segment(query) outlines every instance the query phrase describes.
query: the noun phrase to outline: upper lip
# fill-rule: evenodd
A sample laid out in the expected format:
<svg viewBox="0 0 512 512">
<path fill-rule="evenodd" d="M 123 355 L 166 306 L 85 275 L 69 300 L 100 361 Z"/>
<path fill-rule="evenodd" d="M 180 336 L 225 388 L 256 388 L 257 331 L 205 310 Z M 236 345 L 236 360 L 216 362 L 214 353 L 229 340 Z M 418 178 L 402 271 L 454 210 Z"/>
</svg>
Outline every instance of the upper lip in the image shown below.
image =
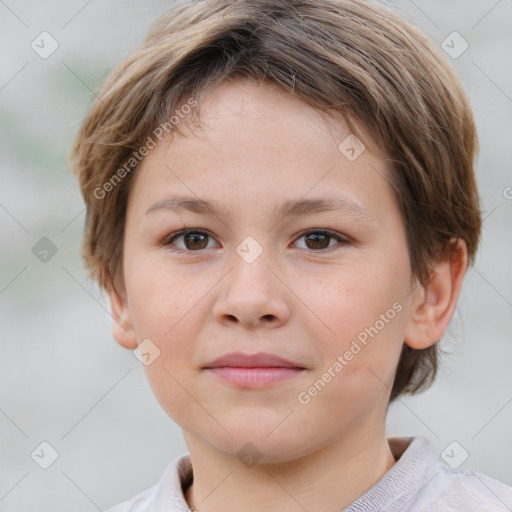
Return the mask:
<svg viewBox="0 0 512 512">
<path fill-rule="evenodd" d="M 234 352 L 225 354 L 206 364 L 203 368 L 234 367 L 256 368 L 269 367 L 304 368 L 296 363 L 282 358 L 274 354 L 261 352 L 253 354 L 246 354 L 239 352 Z"/>
</svg>

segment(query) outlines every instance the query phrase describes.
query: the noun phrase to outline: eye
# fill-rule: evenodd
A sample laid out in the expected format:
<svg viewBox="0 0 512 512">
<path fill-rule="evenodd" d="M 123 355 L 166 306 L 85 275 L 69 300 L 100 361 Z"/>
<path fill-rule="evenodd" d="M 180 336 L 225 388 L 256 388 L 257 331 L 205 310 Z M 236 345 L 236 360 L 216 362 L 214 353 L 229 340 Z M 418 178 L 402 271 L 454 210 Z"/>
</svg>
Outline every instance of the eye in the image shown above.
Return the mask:
<svg viewBox="0 0 512 512">
<path fill-rule="evenodd" d="M 332 231 L 323 229 L 319 229 L 315 230 L 310 230 L 302 234 L 297 240 L 304 238 L 306 249 L 310 249 L 316 251 L 320 251 L 332 248 L 340 244 L 348 243 L 347 239 L 341 235 Z M 330 244 L 334 241 L 339 243 Z"/>
<path fill-rule="evenodd" d="M 179 252 L 195 252 L 199 250 L 212 248 L 213 247 L 208 245 L 208 238 L 213 239 L 210 234 L 204 231 L 192 229 L 186 229 L 170 235 L 164 242 L 164 246 L 172 246 L 179 247 L 176 249 L 170 249 Z M 174 242 L 181 239 L 183 240 L 182 246 L 180 246 Z"/>
<path fill-rule="evenodd" d="M 163 243 L 166 246 L 170 246 L 172 251 L 181 252 L 197 252 L 204 249 L 209 249 L 215 247 L 208 243 L 208 238 L 213 242 L 213 237 L 208 233 L 202 230 L 194 229 L 185 229 L 168 236 Z M 322 229 L 316 229 L 303 232 L 300 237 L 296 240 L 295 245 L 297 245 L 297 240 L 305 239 L 305 247 L 298 247 L 312 250 L 316 252 L 328 250 L 338 245 L 348 243 L 348 240 L 343 236 L 333 231 Z"/>
</svg>

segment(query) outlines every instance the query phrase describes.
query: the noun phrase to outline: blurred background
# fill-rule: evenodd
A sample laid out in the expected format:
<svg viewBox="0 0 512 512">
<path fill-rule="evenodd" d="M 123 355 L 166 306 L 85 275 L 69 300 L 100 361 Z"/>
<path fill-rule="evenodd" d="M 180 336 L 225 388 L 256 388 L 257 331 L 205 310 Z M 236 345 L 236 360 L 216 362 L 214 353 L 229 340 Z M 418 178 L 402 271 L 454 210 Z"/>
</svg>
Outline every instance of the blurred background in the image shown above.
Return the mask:
<svg viewBox="0 0 512 512">
<path fill-rule="evenodd" d="M 1 340 L 0 403 L 0 512 L 101 511 L 155 484 L 170 461 L 187 450 L 180 430 L 164 413 L 153 396 L 138 360 L 112 339 L 107 299 L 85 275 L 79 251 L 85 211 L 77 182 L 67 169 L 66 155 L 97 90 L 109 71 L 141 41 L 151 22 L 172 3 L 161 0 L 70 1 L 0 0 L 0 114 L 2 163 L 0 167 L 0 326 Z M 447 51 L 469 94 L 478 126 L 481 145 L 477 173 L 485 214 L 482 244 L 475 267 L 467 273 L 457 311 L 441 344 L 453 354 L 444 360 L 436 385 L 420 396 L 404 398 L 391 406 L 388 417 L 388 435 L 424 435 L 432 441 L 441 458 L 453 453 L 457 463 L 512 485 L 512 263 L 512 65 L 511 0 L 396 0 L 387 2 L 420 28 Z"/>
</svg>

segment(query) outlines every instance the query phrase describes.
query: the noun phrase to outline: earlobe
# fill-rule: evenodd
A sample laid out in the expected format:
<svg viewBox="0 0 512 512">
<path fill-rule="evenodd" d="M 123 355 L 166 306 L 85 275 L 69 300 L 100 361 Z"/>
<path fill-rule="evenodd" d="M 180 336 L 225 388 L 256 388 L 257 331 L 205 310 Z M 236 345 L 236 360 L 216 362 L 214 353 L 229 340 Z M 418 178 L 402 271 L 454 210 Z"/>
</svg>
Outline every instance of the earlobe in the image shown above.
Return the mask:
<svg viewBox="0 0 512 512">
<path fill-rule="evenodd" d="M 407 328 L 404 343 L 414 349 L 425 349 L 439 341 L 446 329 L 454 312 L 465 272 L 467 267 L 467 250 L 465 242 L 461 239 L 454 238 L 449 241 L 453 248 L 446 259 L 440 262 L 433 268 L 429 282 L 426 286 L 421 287 L 412 303 L 411 317 Z"/>
<path fill-rule="evenodd" d="M 112 333 L 115 340 L 123 347 L 131 350 L 136 349 L 138 345 L 129 309 L 125 298 L 121 296 L 112 288 L 111 288 L 108 293 L 110 300 L 113 320 Z"/>
</svg>

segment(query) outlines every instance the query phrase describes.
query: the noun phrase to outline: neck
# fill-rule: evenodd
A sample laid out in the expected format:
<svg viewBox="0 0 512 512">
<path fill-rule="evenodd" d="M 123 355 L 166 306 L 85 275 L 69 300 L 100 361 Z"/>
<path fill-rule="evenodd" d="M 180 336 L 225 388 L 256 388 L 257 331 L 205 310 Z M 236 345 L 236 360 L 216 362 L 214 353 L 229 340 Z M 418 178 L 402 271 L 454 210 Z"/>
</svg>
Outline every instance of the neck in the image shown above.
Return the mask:
<svg viewBox="0 0 512 512">
<path fill-rule="evenodd" d="M 242 508 L 246 512 L 259 512 L 263 510 L 278 510 L 282 512 L 296 512 L 299 508 L 321 512 L 333 512 L 345 509 L 382 478 L 395 462 L 383 430 L 377 437 L 374 433 L 366 434 L 360 430 L 354 434 L 296 460 L 280 463 L 257 464 L 250 468 L 245 466 L 237 459 L 221 453 L 202 443 L 189 433 L 185 435 L 194 473 L 194 481 L 185 493 L 189 506 L 199 512 L 217 512 Z"/>
</svg>

